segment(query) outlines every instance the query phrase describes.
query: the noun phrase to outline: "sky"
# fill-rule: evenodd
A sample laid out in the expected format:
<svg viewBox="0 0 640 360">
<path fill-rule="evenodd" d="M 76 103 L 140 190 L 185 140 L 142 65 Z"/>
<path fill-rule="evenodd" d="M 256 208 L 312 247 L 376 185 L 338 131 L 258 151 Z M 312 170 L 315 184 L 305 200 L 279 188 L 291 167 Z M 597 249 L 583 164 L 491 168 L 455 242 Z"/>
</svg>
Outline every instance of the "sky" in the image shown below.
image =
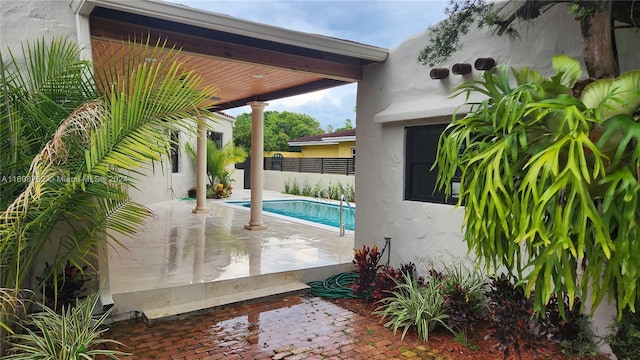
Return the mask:
<svg viewBox="0 0 640 360">
<path fill-rule="evenodd" d="M 357 0 L 310 1 L 306 0 L 291 1 L 267 0 L 244 1 L 192 0 L 169 0 L 172 2 L 200 9 L 232 16 L 243 19 L 294 30 L 334 37 L 389 49 L 393 49 L 405 39 L 423 31 L 444 18 L 444 10 L 448 1 L 438 0 L 426 0 L 404 1 L 389 0 L 383 1 Z M 351 119 L 353 125 L 357 127 L 355 111 L 357 84 L 350 84 L 334 88 L 292 97 L 270 101 L 266 111 L 286 111 L 307 114 L 319 121 L 325 131 L 329 125 L 335 129 L 345 126 L 345 119 Z M 235 116 L 251 112 L 248 106 L 237 108 L 224 111 Z"/>
</svg>

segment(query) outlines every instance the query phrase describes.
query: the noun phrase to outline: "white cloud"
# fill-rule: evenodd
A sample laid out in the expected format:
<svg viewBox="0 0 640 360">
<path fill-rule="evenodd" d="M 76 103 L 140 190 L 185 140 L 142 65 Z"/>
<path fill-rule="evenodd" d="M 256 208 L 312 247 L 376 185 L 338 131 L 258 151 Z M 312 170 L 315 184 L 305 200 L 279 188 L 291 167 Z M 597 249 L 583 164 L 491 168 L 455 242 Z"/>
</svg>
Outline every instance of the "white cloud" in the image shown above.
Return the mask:
<svg viewBox="0 0 640 360">
<path fill-rule="evenodd" d="M 313 117 L 320 122 L 322 128 L 326 129 L 329 124 L 335 129 L 344 126 L 346 119 L 351 119 L 353 125 L 355 122 L 356 84 L 350 84 L 344 86 L 286 98 L 270 101 L 265 109 L 267 111 L 288 111 L 298 113 L 307 114 Z M 224 110 L 230 114 L 236 116 L 243 113 L 250 113 L 251 111 L 247 105 L 239 108 Z"/>
</svg>

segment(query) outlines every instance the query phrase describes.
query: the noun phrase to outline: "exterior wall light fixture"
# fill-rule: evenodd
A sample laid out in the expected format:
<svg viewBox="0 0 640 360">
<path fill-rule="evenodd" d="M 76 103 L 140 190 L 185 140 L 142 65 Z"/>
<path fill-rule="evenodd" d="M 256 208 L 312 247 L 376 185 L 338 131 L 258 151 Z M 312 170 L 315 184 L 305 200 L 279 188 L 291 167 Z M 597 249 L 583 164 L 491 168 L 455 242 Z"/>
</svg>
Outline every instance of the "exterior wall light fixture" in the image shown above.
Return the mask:
<svg viewBox="0 0 640 360">
<path fill-rule="evenodd" d="M 431 79 L 443 79 L 448 77 L 449 75 L 449 70 L 446 68 L 433 68 L 435 69 L 431 69 L 430 74 Z"/>
</svg>

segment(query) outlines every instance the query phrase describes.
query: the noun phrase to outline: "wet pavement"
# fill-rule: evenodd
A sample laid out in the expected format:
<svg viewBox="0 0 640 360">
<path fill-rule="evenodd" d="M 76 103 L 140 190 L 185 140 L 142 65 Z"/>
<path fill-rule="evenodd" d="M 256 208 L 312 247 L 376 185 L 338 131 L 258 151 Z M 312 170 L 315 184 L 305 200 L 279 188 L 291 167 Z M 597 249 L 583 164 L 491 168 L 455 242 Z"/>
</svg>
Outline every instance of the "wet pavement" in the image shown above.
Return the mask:
<svg viewBox="0 0 640 360">
<path fill-rule="evenodd" d="M 209 210 L 208 214 L 192 214 L 195 200 L 174 200 L 147 205 L 155 214 L 141 233 L 134 238 L 120 237 L 114 234 L 126 249 L 115 246 L 109 257 L 110 290 L 114 294 L 122 294 L 134 291 L 160 289 L 268 274 L 347 263 L 352 263 L 354 238 L 353 232 L 340 237 L 339 229 L 301 221 L 286 217 L 265 214 L 263 219 L 268 229 L 259 231 L 250 231 L 243 228 L 249 221 L 249 209 L 220 200 L 208 199 L 207 206 Z M 264 199 L 296 199 L 300 198 L 265 190 Z M 245 190 L 236 190 L 229 200 L 245 200 L 251 194 Z"/>
<path fill-rule="evenodd" d="M 284 359 L 288 360 L 311 359 L 407 359 L 410 350 L 419 345 L 417 339 L 409 334 L 401 341 L 399 332 L 396 337 L 391 330 L 383 327 L 375 317 L 367 317 L 344 308 L 328 300 L 305 295 L 292 295 L 252 303 L 235 305 L 192 316 L 147 325 L 140 320 L 132 320 L 111 324 L 104 337 L 119 341 L 128 346 L 117 348 L 132 354 L 121 359 Z"/>
</svg>

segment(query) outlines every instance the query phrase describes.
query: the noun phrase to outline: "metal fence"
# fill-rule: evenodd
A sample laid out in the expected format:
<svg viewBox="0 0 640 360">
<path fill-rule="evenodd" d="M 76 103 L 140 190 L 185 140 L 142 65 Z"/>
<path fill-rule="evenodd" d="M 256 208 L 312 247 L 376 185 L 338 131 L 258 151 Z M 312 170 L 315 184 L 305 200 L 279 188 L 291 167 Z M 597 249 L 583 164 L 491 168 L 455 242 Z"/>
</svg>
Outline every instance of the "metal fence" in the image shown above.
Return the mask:
<svg viewBox="0 0 640 360">
<path fill-rule="evenodd" d="M 295 172 L 308 173 L 351 175 L 355 173 L 355 157 L 351 158 L 290 158 L 273 156 L 275 157 L 264 158 L 264 169 L 267 170 Z"/>
</svg>

